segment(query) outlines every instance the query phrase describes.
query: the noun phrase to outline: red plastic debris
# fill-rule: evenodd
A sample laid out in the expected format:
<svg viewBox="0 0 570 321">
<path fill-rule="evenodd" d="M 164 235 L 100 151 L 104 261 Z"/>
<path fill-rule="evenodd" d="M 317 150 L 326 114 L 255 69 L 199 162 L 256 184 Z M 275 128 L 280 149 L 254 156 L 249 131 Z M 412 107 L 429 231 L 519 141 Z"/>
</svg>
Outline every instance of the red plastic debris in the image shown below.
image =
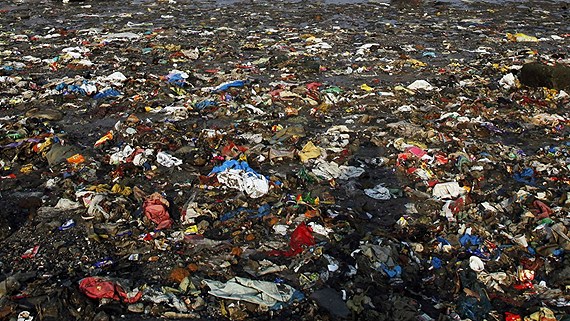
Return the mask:
<svg viewBox="0 0 570 321">
<path fill-rule="evenodd" d="M 406 152 L 410 153 L 411 154 L 420 159 L 426 155 L 427 155 L 427 152 L 426 152 L 420 148 L 415 146 L 411 146 L 411 147 L 406 148 Z"/>
<path fill-rule="evenodd" d="M 122 287 L 117 283 L 100 278 L 96 277 L 88 277 L 81 280 L 79 286 L 80 291 L 90 298 L 95 299 L 105 299 L 121 300 L 126 303 L 134 303 L 138 301 L 142 296 L 142 292 L 138 292 L 137 294 L 132 297 L 129 297 Z"/>
<path fill-rule="evenodd" d="M 244 153 L 249 149 L 246 147 L 237 145 L 234 143 L 230 141 L 227 145 L 222 148 L 221 153 L 222 155 L 232 157 L 236 157 L 243 153 Z"/>
<path fill-rule="evenodd" d="M 463 198 L 459 198 L 454 201 L 450 203 L 449 207 L 451 211 L 455 214 L 457 214 L 463 209 L 465 202 Z"/>
<path fill-rule="evenodd" d="M 312 234 L 312 229 L 303 222 L 293 231 L 289 244 L 290 248 L 288 251 L 273 250 L 267 254 L 274 256 L 285 256 L 290 257 L 299 254 L 303 251 L 303 246 L 312 246 L 316 244 L 314 237 Z"/>
<path fill-rule="evenodd" d="M 32 258 L 36 256 L 39 250 L 40 245 L 36 245 L 36 246 L 25 251 L 25 252 L 21 257 L 25 259 Z"/>
<path fill-rule="evenodd" d="M 435 157 L 437 164 L 442 165 L 444 165 L 448 163 L 449 161 L 448 157 L 446 155 L 439 153 L 441 154 L 436 154 Z"/>
<path fill-rule="evenodd" d="M 154 193 L 145 200 L 143 207 L 145 216 L 151 221 L 157 224 L 157 229 L 163 229 L 170 228 L 173 223 L 168 212 L 169 202 L 159 193 Z"/>
<path fill-rule="evenodd" d="M 516 283 L 513 287 L 518 290 L 533 289 L 534 287 L 533 283 L 530 281 L 528 281 L 523 283 L 517 284 Z"/>
<path fill-rule="evenodd" d="M 307 83 L 306 88 L 309 90 L 318 90 L 319 87 L 322 86 L 322 83 L 316 82 L 312 82 L 308 84 Z"/>
<path fill-rule="evenodd" d="M 520 315 L 508 312 L 505 312 L 505 321 L 522 321 L 522 317 Z"/>
</svg>

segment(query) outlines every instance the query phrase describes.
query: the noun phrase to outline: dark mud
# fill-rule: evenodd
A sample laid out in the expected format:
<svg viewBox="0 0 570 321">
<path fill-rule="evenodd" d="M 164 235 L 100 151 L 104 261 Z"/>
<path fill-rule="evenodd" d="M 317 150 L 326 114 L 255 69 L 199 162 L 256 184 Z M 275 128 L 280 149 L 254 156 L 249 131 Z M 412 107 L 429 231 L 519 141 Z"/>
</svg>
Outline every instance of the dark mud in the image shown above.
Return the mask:
<svg viewBox="0 0 570 321">
<path fill-rule="evenodd" d="M 157 320 L 184 310 L 174 303 L 181 300 L 196 320 L 224 320 L 333 320 L 340 317 L 327 304 L 309 298 L 316 290 L 331 296 L 343 292 L 352 320 L 504 320 L 505 311 L 526 316 L 548 306 L 561 321 L 568 309 L 568 245 L 561 237 L 537 233 L 538 218 L 527 218 L 538 198 L 554 209 L 552 221 L 568 227 L 569 102 L 559 91 L 521 86 L 503 87 L 498 81 L 527 62 L 569 64 L 570 10 L 567 2 L 365 1 L 88 1 L 65 3 L 58 1 L 11 1 L 0 3 L 0 162 L 0 280 L 16 279 L 18 283 L 0 294 L 0 320 L 15 320 L 20 311 L 30 311 L 36 320 Z M 276 311 L 265 311 L 252 304 L 216 298 L 201 284 L 203 279 L 227 280 L 234 276 L 281 282 L 302 290 L 306 298 Z M 241 155 L 222 150 L 232 143 L 249 148 L 245 155 L 252 168 L 270 178 L 272 189 L 259 200 L 231 189 L 221 189 L 208 175 L 214 166 Z M 79 280 L 89 276 L 107 277 L 144 292 L 140 306 L 90 299 L 78 290 Z M 359 177 L 329 179 L 308 174 L 318 163 L 302 163 L 296 155 L 272 158 L 272 152 L 300 151 L 308 141 L 328 150 L 325 161 L 365 169 Z M 289 235 L 302 220 L 332 229 L 327 236 L 315 235 L 317 245 L 293 258 L 267 256 L 269 250 L 287 248 Z M 142 216 L 143 199 L 154 192 L 164 193 L 175 225 L 145 240 L 155 227 Z M 87 159 L 83 164 L 49 163 L 47 153 L 35 151 L 36 144 L 57 138 Z M 432 197 L 433 184 L 455 181 L 469 188 L 468 195 L 453 198 L 455 221 L 440 214 L 446 201 Z M 100 205 L 111 217 L 89 216 L 84 205 L 76 209 L 56 208 L 60 198 L 81 202 L 77 192 L 95 190 L 106 198 Z M 105 85 L 120 90 L 121 96 L 100 98 L 57 85 L 96 83 L 101 92 L 105 87 L 99 79 L 119 71 L 127 77 L 118 84 Z M 154 151 L 146 167 L 130 163 L 110 164 L 109 156 L 128 145 Z M 173 233 L 187 230 L 179 218 L 189 200 L 197 202 L 199 234 L 178 238 Z M 496 286 L 469 267 L 472 256 L 484 257 L 487 275 L 504 272 L 509 280 Z M 458 241 L 467 226 L 487 242 L 484 246 L 462 246 Z M 164 151 L 183 160 L 180 166 L 168 167 L 158 164 L 155 151 Z M 381 183 L 392 192 L 389 200 L 378 200 L 364 194 Z M 523 184 L 512 177 L 530 166 L 535 169 L 535 184 Z M 520 270 L 533 271 L 535 288 L 519 290 Z M 225 82 L 247 78 L 247 85 L 218 93 L 211 89 Z M 287 267 L 278 273 L 255 274 L 263 260 Z M 172 70 L 185 71 L 189 76 L 180 87 L 165 80 Z M 405 88 L 417 79 L 426 80 L 437 89 L 410 91 Z M 504 234 L 526 234 L 531 248 L 519 247 Z M 414 158 L 405 146 L 417 146 L 438 161 Z M 192 286 L 182 291 L 174 271 L 185 270 Z M 347 126 L 347 143 L 327 130 L 336 125 Z M 268 217 L 251 218 L 252 214 L 264 203 L 273 206 Z M 509 40 L 507 34 L 528 34 L 541 41 L 521 42 Z M 94 149 L 94 144 L 111 129 L 116 135 L 112 141 Z M 279 139 L 280 128 L 302 128 L 302 132 Z M 126 196 L 109 190 L 116 184 L 136 190 Z M 184 108 L 183 116 L 158 111 L 167 106 Z M 325 254 L 337 260 L 339 269 L 330 272 Z M 217 106 L 199 109 L 196 103 L 215 99 Z M 131 40 L 110 40 L 108 34 L 126 33 Z M 21 257 L 37 244 L 40 251 L 30 259 Z M 404 270 L 396 278 L 384 270 L 398 266 Z M 275 233 L 274 225 L 288 225 L 286 236 Z M 501 209 L 491 213 L 481 204 L 490 204 Z M 60 228 L 71 218 L 75 224 L 70 229 Z M 248 138 L 251 133 L 262 135 L 261 142 Z M 236 210 L 236 216 L 225 221 L 220 218 Z M 317 276 L 313 283 L 304 282 L 307 275 Z M 556 115 L 560 118 L 542 120 L 541 115 Z M 452 243 L 444 251 L 441 237 Z M 306 88 L 313 82 L 321 83 L 316 90 Z M 444 262 L 439 269 L 433 257 Z"/>
</svg>

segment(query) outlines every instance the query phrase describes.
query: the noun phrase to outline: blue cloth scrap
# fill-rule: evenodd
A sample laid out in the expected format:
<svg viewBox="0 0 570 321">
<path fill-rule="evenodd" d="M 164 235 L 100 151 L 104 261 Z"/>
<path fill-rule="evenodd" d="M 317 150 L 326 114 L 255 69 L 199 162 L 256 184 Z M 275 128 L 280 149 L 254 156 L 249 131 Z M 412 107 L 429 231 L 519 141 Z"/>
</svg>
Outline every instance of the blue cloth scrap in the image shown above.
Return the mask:
<svg viewBox="0 0 570 321">
<path fill-rule="evenodd" d="M 245 208 L 244 207 L 240 207 L 236 209 L 228 212 L 224 214 L 220 217 L 220 221 L 224 222 L 233 218 L 242 212 L 250 213 L 254 212 L 254 210 Z"/>
<path fill-rule="evenodd" d="M 536 185 L 536 179 L 534 176 L 534 170 L 531 168 L 526 168 L 520 172 L 514 173 L 513 177 L 516 181 L 527 185 Z"/>
<path fill-rule="evenodd" d="M 63 82 L 59 84 L 54 88 L 58 91 L 63 91 L 67 93 L 76 93 L 82 95 L 87 95 L 86 91 L 78 85 L 69 84 L 69 85 Z"/>
<path fill-rule="evenodd" d="M 177 86 L 182 87 L 186 85 L 186 81 L 179 72 L 174 74 L 171 74 L 167 76 L 168 78 L 167 80 L 168 82 Z"/>
<path fill-rule="evenodd" d="M 442 267 L 442 263 L 444 263 L 437 257 L 432 257 L 431 261 L 431 265 L 436 269 L 438 269 Z"/>
<path fill-rule="evenodd" d="M 209 107 L 217 106 L 219 104 L 215 101 L 211 100 L 203 100 L 205 101 L 197 102 L 194 106 L 194 108 L 198 110 L 202 110 Z"/>
<path fill-rule="evenodd" d="M 528 251 L 530 255 L 534 255 L 532 256 L 536 255 L 537 251 L 536 253 L 536 250 L 529 245 L 527 248 Z"/>
<path fill-rule="evenodd" d="M 100 99 L 109 97 L 113 97 L 120 96 L 121 94 L 118 90 L 110 88 L 102 92 L 100 92 L 94 95 L 93 98 L 96 99 Z"/>
<path fill-rule="evenodd" d="M 67 86 L 67 84 L 63 82 L 59 84 L 54 88 L 58 91 L 61 91 L 65 89 Z"/>
<path fill-rule="evenodd" d="M 440 236 L 439 236 L 435 239 L 444 246 L 447 245 L 452 245 L 447 240 Z"/>
<path fill-rule="evenodd" d="M 234 81 L 226 83 L 220 85 L 215 89 L 212 91 L 215 93 L 226 91 L 231 88 L 234 87 L 242 87 L 246 85 L 249 81 L 245 80 L 238 80 Z"/>
<path fill-rule="evenodd" d="M 244 171 L 253 173 L 257 175 L 259 175 L 258 173 L 249 166 L 247 162 L 243 161 L 231 160 L 226 160 L 224 163 L 218 166 L 215 166 L 209 174 L 210 175 L 219 173 L 224 171 L 228 169 L 233 169 L 244 170 Z"/>
<path fill-rule="evenodd" d="M 397 277 L 401 277 L 402 269 L 399 265 L 396 266 L 392 269 L 388 268 L 385 264 L 382 264 L 382 268 L 385 273 L 391 278 Z"/>
<path fill-rule="evenodd" d="M 488 252 L 481 250 L 483 249 L 478 248 L 476 249 L 468 249 L 466 252 L 474 256 L 476 256 L 484 260 L 490 260 L 491 258 L 491 254 Z"/>
<path fill-rule="evenodd" d="M 255 215 L 249 217 L 252 218 L 260 218 L 269 215 L 271 211 L 271 207 L 272 208 L 270 204 L 264 204 L 258 208 L 258 213 Z"/>
<path fill-rule="evenodd" d="M 461 245 L 464 246 L 469 245 L 469 244 L 477 246 L 477 245 L 481 244 L 482 241 L 480 237 L 473 235 L 468 234 L 464 234 L 459 240 Z"/>
</svg>

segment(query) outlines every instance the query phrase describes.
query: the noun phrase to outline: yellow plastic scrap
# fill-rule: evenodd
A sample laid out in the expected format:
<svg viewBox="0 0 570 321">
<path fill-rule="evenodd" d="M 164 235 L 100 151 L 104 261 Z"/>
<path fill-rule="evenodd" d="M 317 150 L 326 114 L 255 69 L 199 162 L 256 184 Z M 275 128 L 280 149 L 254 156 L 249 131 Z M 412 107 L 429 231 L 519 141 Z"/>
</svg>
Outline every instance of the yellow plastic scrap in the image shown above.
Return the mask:
<svg viewBox="0 0 570 321">
<path fill-rule="evenodd" d="M 317 43 L 322 41 L 323 40 L 314 36 L 310 36 L 305 39 L 306 43 Z"/>
<path fill-rule="evenodd" d="M 173 44 L 168 44 L 164 46 L 165 49 L 169 51 L 180 51 L 181 47 L 181 45 Z"/>
<path fill-rule="evenodd" d="M 179 96 L 185 96 L 187 94 L 186 90 L 180 87 L 175 87 L 171 86 L 170 89 L 171 90 Z"/>
<path fill-rule="evenodd" d="M 21 173 L 26 174 L 27 174 L 33 171 L 33 164 L 29 164 L 22 166 L 20 170 Z"/>
<path fill-rule="evenodd" d="M 98 193 L 105 193 L 110 191 L 109 188 L 110 188 L 109 185 L 105 184 L 101 184 L 97 185 L 94 185 L 90 186 L 87 188 L 86 189 L 90 191 L 94 191 Z"/>
<path fill-rule="evenodd" d="M 23 99 L 21 98 L 12 98 L 9 100 L 9 104 L 11 105 L 15 105 L 19 104 L 23 102 Z"/>
<path fill-rule="evenodd" d="M 310 159 L 319 157 L 321 155 L 321 151 L 320 148 L 314 145 L 313 142 L 309 141 L 298 154 L 302 162 L 306 162 Z"/>
<path fill-rule="evenodd" d="M 524 321 L 555 321 L 557 320 L 552 310 L 549 309 L 541 306 L 540 310 L 524 318 Z"/>
<path fill-rule="evenodd" d="M 423 67 L 427 66 L 427 63 L 425 63 L 419 60 L 415 59 L 408 59 L 407 62 L 408 63 L 416 67 Z"/>
<path fill-rule="evenodd" d="M 503 73 L 505 73 L 510 69 L 507 66 L 503 65 L 499 65 L 498 63 L 494 63 L 493 65 L 492 63 L 492 66 L 494 69 L 499 71 Z"/>
<path fill-rule="evenodd" d="M 517 33 L 515 34 L 507 33 L 506 36 L 509 41 L 514 42 L 536 42 L 540 41 L 536 37 L 527 35 L 523 33 Z"/>
<path fill-rule="evenodd" d="M 154 108 L 150 106 L 145 106 L 145 111 L 148 112 L 157 112 L 163 108 L 160 106 Z"/>
<path fill-rule="evenodd" d="M 393 87 L 394 92 L 395 91 L 402 91 L 407 93 L 411 95 L 414 95 L 415 93 L 414 91 L 400 85 Z"/>
<path fill-rule="evenodd" d="M 111 192 L 114 194 L 120 194 L 124 196 L 128 196 L 132 194 L 132 190 L 130 187 L 117 184 L 116 184 L 112 187 Z"/>
<path fill-rule="evenodd" d="M 52 138 L 46 138 L 46 139 L 43 143 L 39 143 L 35 145 L 35 149 L 34 150 L 39 153 L 44 151 L 53 144 L 53 142 Z"/>
<path fill-rule="evenodd" d="M 426 149 L 428 148 L 426 144 L 420 142 L 409 140 L 411 141 L 408 141 L 404 142 L 408 145 L 413 145 L 422 149 Z"/>
<path fill-rule="evenodd" d="M 558 91 L 555 89 L 551 89 L 544 87 L 543 87 L 545 99 L 547 101 L 551 101 L 555 100 L 556 96 L 558 95 Z"/>
<path fill-rule="evenodd" d="M 364 90 L 365 91 L 370 92 L 374 90 L 374 89 L 366 84 L 362 84 L 360 87 L 360 89 Z"/>
<path fill-rule="evenodd" d="M 199 230 L 197 225 L 192 225 L 188 227 L 184 232 L 186 234 L 196 234 L 200 231 Z"/>
</svg>

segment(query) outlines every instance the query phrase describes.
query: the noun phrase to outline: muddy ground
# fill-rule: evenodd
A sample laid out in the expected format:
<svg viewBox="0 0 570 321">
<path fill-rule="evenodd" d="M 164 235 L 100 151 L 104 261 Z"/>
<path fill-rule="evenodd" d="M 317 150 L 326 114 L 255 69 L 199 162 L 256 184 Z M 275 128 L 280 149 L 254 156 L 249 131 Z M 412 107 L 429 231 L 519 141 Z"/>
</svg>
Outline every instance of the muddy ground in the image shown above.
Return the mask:
<svg viewBox="0 0 570 321">
<path fill-rule="evenodd" d="M 519 67 L 529 62 L 569 65 L 570 9 L 565 2 L 341 1 L 73 1 L 7 1 L 0 5 L 0 159 L 2 167 L 0 191 L 0 320 L 15 320 L 22 311 L 29 311 L 35 320 L 156 320 L 166 318 L 261 320 L 351 319 L 356 320 L 505 320 L 505 312 L 527 316 L 546 306 L 562 321 L 567 312 L 570 280 L 567 256 L 569 192 L 569 100 L 561 88 L 547 89 L 499 82 L 508 74 L 519 77 Z M 304 293 L 305 298 L 269 312 L 253 304 L 218 298 L 208 293 L 203 279 L 227 280 L 235 276 L 288 284 Z M 257 199 L 213 180 L 211 170 L 226 159 L 244 159 L 271 182 L 270 191 Z M 138 303 L 91 299 L 79 290 L 79 281 L 90 276 L 104 277 L 145 293 Z M 267 255 L 274 249 L 287 249 L 291 233 L 303 220 L 331 230 L 315 236 L 316 245 L 293 257 Z M 143 200 L 156 191 L 168 200 L 173 226 L 160 232 L 144 217 Z M 364 169 L 358 176 L 329 178 L 310 173 L 324 161 Z M 151 151 L 147 163 L 135 166 L 130 160 L 111 165 L 110 156 L 128 145 Z M 432 197 L 434 184 L 457 181 L 467 193 L 443 200 Z M 101 209 L 89 214 L 78 191 L 102 194 Z M 321 149 L 320 160 L 300 161 L 298 154 L 310 140 Z M 183 164 L 167 168 L 157 161 L 157 150 L 176 156 Z M 371 198 L 364 191 L 382 184 L 391 190 L 387 200 Z M 458 242 L 467 228 L 486 242 L 469 246 Z M 540 220 L 536 199 L 552 208 L 548 224 Z M 275 273 L 259 274 L 260 261 L 286 267 Z M 190 202 L 197 202 L 191 223 L 180 221 Z M 469 264 L 473 256 L 484 258 L 485 271 L 474 271 Z M 513 178 L 527 168 L 534 168 L 533 182 Z M 508 234 L 525 234 L 530 246 L 518 246 Z M 425 80 L 434 88 L 408 89 L 415 80 Z M 72 153 L 54 160 L 55 149 L 70 146 Z M 75 209 L 57 207 L 60 198 L 79 203 Z M 269 214 L 251 218 L 264 203 L 272 206 Z M 95 148 L 96 142 L 111 130 L 115 138 Z M 245 79 L 243 84 L 220 90 L 221 83 Z M 86 159 L 78 164 L 64 160 L 75 153 Z M 322 302 L 310 295 L 331 287 Z M 126 78 L 115 81 L 103 78 L 120 71 Z M 118 90 L 120 95 L 94 96 L 110 88 Z M 77 89 L 87 83 L 98 87 L 91 93 Z M 179 83 L 171 79 L 175 71 L 187 73 Z M 275 233 L 276 225 L 287 225 L 286 236 Z M 454 219 L 445 215 L 445 204 L 452 204 Z M 398 266 L 403 270 L 395 277 L 386 271 Z M 181 290 L 180 283 L 186 277 L 193 286 Z M 521 278 L 520 271 L 532 271 L 533 279 Z M 545 223 L 550 236 L 536 232 Z M 39 246 L 36 254 L 26 257 L 26 250 Z M 491 283 L 502 272 L 508 280 Z M 110 190 L 116 184 L 133 192 Z M 533 285 L 522 290 L 514 287 L 526 282 Z M 195 224 L 200 231 L 182 233 Z M 418 156 L 409 146 L 426 151 Z M 516 39 L 517 32 L 532 38 Z M 330 268 L 332 256 L 339 269 Z M 342 125 L 341 133 L 328 129 Z"/>
</svg>

